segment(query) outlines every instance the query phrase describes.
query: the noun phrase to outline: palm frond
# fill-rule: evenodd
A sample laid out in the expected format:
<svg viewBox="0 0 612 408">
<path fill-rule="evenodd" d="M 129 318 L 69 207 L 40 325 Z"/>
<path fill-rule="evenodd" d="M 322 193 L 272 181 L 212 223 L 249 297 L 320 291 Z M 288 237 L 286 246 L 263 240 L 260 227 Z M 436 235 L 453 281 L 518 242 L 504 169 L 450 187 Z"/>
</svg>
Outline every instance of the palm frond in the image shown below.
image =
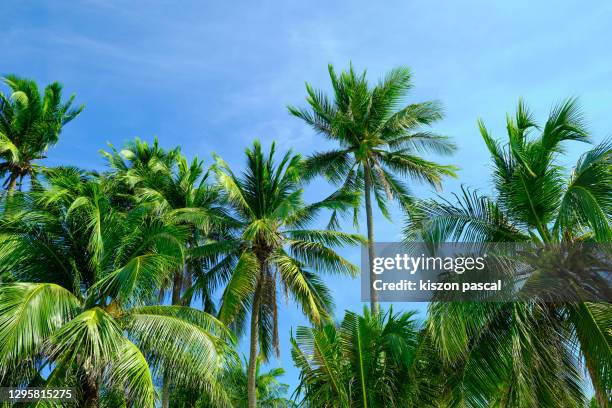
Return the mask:
<svg viewBox="0 0 612 408">
<path fill-rule="evenodd" d="M 585 360 L 585 364 L 596 392 L 601 396 L 610 396 L 612 393 L 612 323 L 610 319 L 610 315 L 612 311 L 610 304 L 602 303 L 580 303 L 572 305 L 567 305 L 569 312 L 569 317 L 575 329 L 575 334 L 580 343 L 581 352 Z"/>
<path fill-rule="evenodd" d="M 554 230 L 567 232 L 575 230 L 576 226 L 586 225 L 595 235 L 596 239 L 600 242 L 609 242 L 612 238 L 612 228 L 610 224 L 612 213 L 612 141 L 606 141 L 581 156 L 572 174 L 569 184 L 561 201 Z"/>
<path fill-rule="evenodd" d="M 0 378 L 15 364 L 33 360 L 42 353 L 46 341 L 63 325 L 72 319 L 78 312 L 81 306 L 80 301 L 67 290 L 57 285 L 49 283 L 12 283 L 0 285 L 0 368 Z"/>
<path fill-rule="evenodd" d="M 497 242 L 524 241 L 529 238 L 520 228 L 512 223 L 491 198 L 480 194 L 476 190 L 472 191 L 462 186 L 462 195 L 455 195 L 455 204 L 445 200 L 437 201 L 420 201 L 413 207 L 404 229 L 404 234 L 407 240 L 416 240 L 421 238 L 434 243 L 449 241 L 454 242 Z"/>
<path fill-rule="evenodd" d="M 282 251 L 278 251 L 274 256 L 273 260 L 274 264 L 278 269 L 282 281 L 286 286 L 288 291 L 301 307 L 303 312 L 312 322 L 316 324 L 328 319 L 333 308 L 333 301 L 327 289 L 315 274 L 306 270 L 304 265 L 292 258 Z"/>
<path fill-rule="evenodd" d="M 126 338 L 118 351 L 112 364 L 111 376 L 108 383 L 116 387 L 120 388 L 123 392 L 127 401 L 134 406 L 145 407 L 153 407 L 155 403 L 155 389 L 150 369 L 145 357 L 137 346 Z"/>
<path fill-rule="evenodd" d="M 384 140 L 391 139 L 404 132 L 412 130 L 418 129 L 422 126 L 427 126 L 441 119 L 443 115 L 441 103 L 434 101 L 420 103 L 411 104 L 393 114 L 384 124 L 379 131 Z"/>
<path fill-rule="evenodd" d="M 323 244 L 317 242 L 300 240 L 288 240 L 289 253 L 300 262 L 317 271 L 335 274 L 345 275 L 355 277 L 359 272 L 359 268 L 338 254 L 332 249 Z"/>
<path fill-rule="evenodd" d="M 456 177 L 456 167 L 451 165 L 442 165 L 423 159 L 420 157 L 404 152 L 397 153 L 385 152 L 380 152 L 380 161 L 394 171 L 401 175 L 410 177 L 418 181 L 424 181 L 439 189 L 441 188 L 441 182 L 444 176 Z"/>
<path fill-rule="evenodd" d="M 97 378 L 102 375 L 107 366 L 117 355 L 120 348 L 124 343 L 124 338 L 118 323 L 114 318 L 99 307 L 94 307 L 81 313 L 66 323 L 53 333 L 48 342 L 49 352 L 56 364 L 63 367 L 84 366 L 90 377 Z"/>
<path fill-rule="evenodd" d="M 541 141 L 544 149 L 549 150 L 559 151 L 560 148 L 559 143 L 566 140 L 571 140 L 587 142 L 590 140 L 586 127 L 583 114 L 576 98 L 571 98 L 564 101 L 553 108 L 544 127 Z"/>
<path fill-rule="evenodd" d="M 245 251 L 240 256 L 236 265 L 233 273 L 223 293 L 221 307 L 219 313 L 220 320 L 227 324 L 232 322 L 240 312 L 246 308 L 248 300 L 252 295 L 255 289 L 257 282 L 260 268 L 258 260 L 254 254 Z"/>
<path fill-rule="evenodd" d="M 137 310 L 129 313 L 123 318 L 122 322 L 130 337 L 144 353 L 157 375 L 170 375 L 174 382 L 178 384 L 205 386 L 216 382 L 216 376 L 226 357 L 231 356 L 231 352 L 221 339 L 205 329 L 199 324 L 195 324 L 181 317 L 182 311 L 173 309 L 169 310 L 162 307 Z"/>
<path fill-rule="evenodd" d="M 431 152 L 442 155 L 450 155 L 456 150 L 456 146 L 449 137 L 431 132 L 427 131 L 417 131 L 419 132 L 410 133 L 402 135 L 401 134 L 387 141 L 389 148 L 394 149 L 408 149 L 415 152 L 422 153 L 427 153 Z"/>
<path fill-rule="evenodd" d="M 328 230 L 288 230 L 284 232 L 292 239 L 296 240 L 313 242 L 332 247 L 340 247 L 346 245 L 355 246 L 353 245 L 365 244 L 367 240 L 362 236 L 358 234 L 348 233 L 340 231 Z"/>
</svg>

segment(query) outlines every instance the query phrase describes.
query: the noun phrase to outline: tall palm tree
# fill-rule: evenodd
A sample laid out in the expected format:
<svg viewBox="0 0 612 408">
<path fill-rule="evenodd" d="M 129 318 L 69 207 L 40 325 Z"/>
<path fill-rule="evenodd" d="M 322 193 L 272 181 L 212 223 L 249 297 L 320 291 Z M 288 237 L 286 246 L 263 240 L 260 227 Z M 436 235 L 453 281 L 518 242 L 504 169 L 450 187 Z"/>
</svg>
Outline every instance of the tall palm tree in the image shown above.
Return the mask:
<svg viewBox="0 0 612 408">
<path fill-rule="evenodd" d="M 24 177 L 36 175 L 35 161 L 44 158 L 48 148 L 56 143 L 63 127 L 77 116 L 83 109 L 84 105 L 75 108 L 71 108 L 75 95 L 71 96 L 67 101 L 62 101 L 62 86 L 57 82 L 48 85 L 41 95 L 35 81 L 18 77 L 14 75 L 8 75 L 3 79 L 12 92 L 9 97 L 0 92 L 0 177 L 6 178 L 4 184 L 10 195 L 19 182 L 20 189 Z"/>
<path fill-rule="evenodd" d="M 320 323 L 329 317 L 332 300 L 327 289 L 317 274 L 325 272 L 356 276 L 357 268 L 334 251 L 333 247 L 341 245 L 353 245 L 363 242 L 359 235 L 329 230 L 309 230 L 304 228 L 321 208 L 339 209 L 354 204 L 346 194 L 336 194 L 321 202 L 306 206 L 302 200 L 301 157 L 288 151 L 276 164 L 274 144 L 265 156 L 258 141 L 247 150 L 247 168 L 238 177 L 221 158 L 216 157 L 215 171 L 218 184 L 229 204 L 238 225 L 234 238 L 205 244 L 193 251 L 198 255 L 222 254 L 219 264 L 210 271 L 210 281 L 218 284 L 227 283 L 223 292 L 219 314 L 221 320 L 234 325 L 239 334 L 246 324 L 246 315 L 250 311 L 250 336 L 248 374 L 248 407 L 257 407 L 256 388 L 256 374 L 257 358 L 260 353 L 266 360 L 273 349 L 278 355 L 277 293 L 280 285 L 301 307 L 303 312 L 313 323 Z"/>
<path fill-rule="evenodd" d="M 336 149 L 316 153 L 309 157 L 306 168 L 306 175 L 323 174 L 328 180 L 346 190 L 360 192 L 365 201 L 368 239 L 368 252 L 370 260 L 374 258 L 374 229 L 372 209 L 372 194 L 384 216 L 390 218 L 387 201 L 393 199 L 406 208 L 411 200 L 408 187 L 398 176 L 424 181 L 440 189 L 443 176 L 455 176 L 456 167 L 434 163 L 423 158 L 418 154 L 430 151 L 441 154 L 451 154 L 455 148 L 448 138 L 424 129 L 442 118 L 442 108 L 435 102 L 405 104 L 404 100 L 412 85 L 410 69 L 402 67 L 391 70 L 377 85 L 371 87 L 366 79 L 366 73 L 356 74 L 352 67 L 338 76 L 330 64 L 329 70 L 333 91 L 333 99 L 307 85 L 309 110 L 289 107 L 290 113 L 306 122 L 317 132 L 338 145 Z M 377 311 L 377 292 L 370 288 L 371 309 Z M 375 279 L 370 267 L 370 282 Z M 334 213 L 332 225 L 337 223 Z M 353 219 L 357 223 L 357 212 Z"/>
<path fill-rule="evenodd" d="M 227 358 L 232 356 L 233 335 L 215 318 L 203 312 L 182 306 L 156 306 L 158 288 L 183 262 L 187 232 L 184 228 L 167 223 L 142 207 L 123 212 L 113 207 L 107 184 L 76 169 L 61 168 L 47 171 L 47 188 L 40 187 L 7 203 L 0 218 L 0 310 L 0 383 L 13 385 L 72 386 L 78 389 L 77 406 L 99 407 L 101 395 L 113 395 L 131 407 L 153 407 L 155 400 L 154 377 L 169 373 L 176 382 L 200 386 L 224 405 L 216 374 Z M 47 378 L 42 377 L 46 369 L 52 371 Z"/>
<path fill-rule="evenodd" d="M 298 327 L 292 339 L 292 356 L 295 364 L 300 370 L 300 383 L 296 391 L 302 398 L 300 406 L 316 408 L 375 407 L 429 407 L 438 389 L 426 383 L 433 374 L 423 363 L 426 348 L 412 312 L 394 314 L 392 309 L 385 313 L 372 313 L 366 308 L 362 316 L 348 311 L 339 327 L 331 323 L 313 328 Z"/>
<path fill-rule="evenodd" d="M 515 116 L 507 119 L 508 144 L 502 145 L 490 135 L 483 122 L 479 121 L 480 132 L 492 157 L 494 172 L 495 195 L 491 197 L 466 189 L 454 202 L 430 200 L 420 203 L 408 222 L 407 231 L 408 240 L 488 242 L 534 242 L 540 244 L 609 243 L 612 237 L 611 221 L 612 209 L 612 142 L 604 142 L 582 155 L 568 177 L 559 163 L 559 157 L 564 151 L 564 141 L 588 142 L 589 138 L 581 112 L 574 98 L 555 106 L 543 127 L 538 126 L 525 104 L 520 100 Z M 545 303 L 536 299 L 529 302 L 497 303 L 433 303 L 430 307 L 430 333 L 444 360 L 457 375 L 452 379 L 454 392 L 451 398 L 456 402 L 476 406 L 584 406 L 580 365 L 583 360 L 601 407 L 608 407 L 612 393 L 612 334 L 610 330 L 612 308 L 609 303 Z"/>
</svg>

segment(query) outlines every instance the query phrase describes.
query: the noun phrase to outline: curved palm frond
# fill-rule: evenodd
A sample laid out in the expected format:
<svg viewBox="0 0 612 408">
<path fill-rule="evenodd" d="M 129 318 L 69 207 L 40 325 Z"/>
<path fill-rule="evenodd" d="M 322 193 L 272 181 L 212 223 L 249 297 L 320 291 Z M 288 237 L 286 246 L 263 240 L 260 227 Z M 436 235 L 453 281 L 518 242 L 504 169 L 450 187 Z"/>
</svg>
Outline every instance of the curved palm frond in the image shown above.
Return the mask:
<svg viewBox="0 0 612 408">
<path fill-rule="evenodd" d="M 404 235 L 408 241 L 423 239 L 429 242 L 438 243 L 447 241 L 456 242 L 511 242 L 528 240 L 529 236 L 522 232 L 520 226 L 514 225 L 510 220 L 490 197 L 479 194 L 477 190 L 471 191 L 462 185 L 462 195 L 455 195 L 455 204 L 443 199 L 439 201 L 434 200 L 419 202 L 411 209 L 411 214 L 404 229 Z"/>
<path fill-rule="evenodd" d="M 602 143 L 583 155 L 578 162 L 574 170 L 565 193 L 561 199 L 558 216 L 554 227 L 555 231 L 572 231 L 584 225 L 593 232 L 598 242 L 610 242 L 612 238 L 612 228 L 610 222 L 612 215 L 612 140 Z"/>
<path fill-rule="evenodd" d="M 197 385 L 202 387 L 213 386 L 217 380 L 216 375 L 227 357 L 232 358 L 232 353 L 221 339 L 203 327 L 202 322 L 206 327 L 215 324 L 210 318 L 203 319 L 202 315 L 196 316 L 183 310 L 171 309 L 159 306 L 143 309 L 136 309 L 131 311 L 122 318 L 122 322 L 128 333 L 140 350 L 147 356 L 155 372 L 159 375 L 168 375 L 172 378 L 174 383 L 180 384 Z M 187 317 L 191 320 L 186 320 L 183 316 Z"/>
<path fill-rule="evenodd" d="M 25 363 L 32 364 L 42 355 L 46 340 L 50 338 L 52 334 L 76 315 L 81 307 L 80 301 L 69 291 L 57 285 L 49 283 L 13 283 L 0 285 L 0 368 L 0 379 L 4 377 L 7 371 L 15 368 L 15 364 L 20 365 Z"/>
</svg>

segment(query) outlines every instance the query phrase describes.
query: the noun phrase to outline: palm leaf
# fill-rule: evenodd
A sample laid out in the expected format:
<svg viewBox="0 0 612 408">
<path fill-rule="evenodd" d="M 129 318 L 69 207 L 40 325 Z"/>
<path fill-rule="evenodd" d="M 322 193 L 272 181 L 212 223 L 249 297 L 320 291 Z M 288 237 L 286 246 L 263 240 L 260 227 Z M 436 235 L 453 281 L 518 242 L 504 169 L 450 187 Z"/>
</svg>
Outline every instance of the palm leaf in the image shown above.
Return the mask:
<svg viewBox="0 0 612 408">
<path fill-rule="evenodd" d="M 4 368 L 0 373 L 1 378 L 5 370 L 9 369 L 16 363 L 30 361 L 43 351 L 44 342 L 48 339 L 64 324 L 69 321 L 78 311 L 81 305 L 78 299 L 67 290 L 57 285 L 49 283 L 36 284 L 32 283 L 13 283 L 0 286 L 0 367 Z"/>
</svg>

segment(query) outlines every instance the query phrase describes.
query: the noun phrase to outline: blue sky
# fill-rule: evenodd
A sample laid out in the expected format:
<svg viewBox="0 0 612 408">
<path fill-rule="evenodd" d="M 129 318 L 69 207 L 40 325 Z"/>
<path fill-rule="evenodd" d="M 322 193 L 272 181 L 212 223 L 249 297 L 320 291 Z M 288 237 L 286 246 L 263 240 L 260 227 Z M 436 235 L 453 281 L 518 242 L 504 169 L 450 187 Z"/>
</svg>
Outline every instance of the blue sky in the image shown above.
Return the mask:
<svg viewBox="0 0 612 408">
<path fill-rule="evenodd" d="M 244 147 L 257 138 L 267 145 L 275 139 L 281 149 L 291 148 L 306 154 L 326 146 L 320 137 L 287 113 L 286 104 L 304 105 L 304 80 L 324 90 L 330 87 L 326 69 L 328 62 L 345 69 L 351 60 L 357 70 L 367 69 L 372 82 L 398 64 L 412 67 L 415 87 L 409 101 L 442 100 L 447 116 L 433 129 L 453 137 L 460 148 L 455 157 L 440 160 L 460 166 L 460 179 L 446 182 L 444 196 L 459 189 L 461 182 L 490 192 L 489 160 L 476 128 L 476 119 L 481 116 L 495 136 L 503 137 L 505 113 L 513 111 L 519 97 L 523 97 L 541 121 L 554 103 L 569 96 L 579 96 L 596 142 L 610 135 L 610 102 L 612 98 L 612 2 L 604 1 L 397 1 L 377 2 L 355 1 L 284 1 L 234 2 L 93 0 L 80 2 L 56 0 L 50 2 L 7 0 L 0 3 L 0 19 L 2 23 L 0 74 L 13 73 L 33 78 L 43 84 L 57 79 L 87 107 L 80 117 L 65 128 L 58 145 L 50 153 L 46 165 L 72 164 L 86 168 L 103 169 L 104 163 L 97 151 L 110 142 L 117 146 L 136 136 L 151 140 L 156 134 L 164 146 L 179 144 L 187 156 L 198 155 L 209 162 L 214 151 L 236 168 L 243 164 Z M 288 336 L 291 326 L 306 323 L 295 308 L 287 305 L 281 321 L 282 351 L 280 362 L 288 371 L 286 381 L 295 386 L 298 378 L 290 357 Z M 346 308 L 361 309 L 359 282 L 330 277 L 339 316 Z M 397 240 L 401 229 L 401 216 L 391 223 L 376 215 L 376 238 L 381 241 Z M 307 196 L 314 200 L 329 189 L 320 180 L 309 187 Z M 587 146 L 567 145 L 570 164 Z M 418 196 L 431 196 L 430 188 L 414 185 L 411 190 Z M 344 250 L 344 254 L 358 263 L 359 250 Z M 423 310 L 423 305 L 405 304 L 397 307 Z"/>
</svg>

